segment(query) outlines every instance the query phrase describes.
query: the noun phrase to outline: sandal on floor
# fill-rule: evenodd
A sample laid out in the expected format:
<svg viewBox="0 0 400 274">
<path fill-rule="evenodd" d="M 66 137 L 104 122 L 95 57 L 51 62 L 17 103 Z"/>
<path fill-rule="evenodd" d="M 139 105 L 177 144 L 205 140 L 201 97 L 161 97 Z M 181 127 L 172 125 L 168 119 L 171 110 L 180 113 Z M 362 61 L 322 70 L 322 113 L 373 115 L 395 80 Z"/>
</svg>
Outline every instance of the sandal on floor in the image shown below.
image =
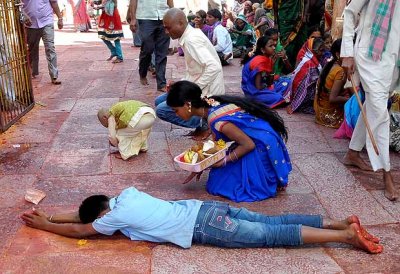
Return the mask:
<svg viewBox="0 0 400 274">
<path fill-rule="evenodd" d="M 122 63 L 123 61 L 123 59 L 120 59 L 118 58 L 114 60 L 111 62 L 115 64 L 116 63 Z"/>
<path fill-rule="evenodd" d="M 115 55 L 111 55 L 110 57 L 106 59 L 106 61 L 110 61 L 115 57 L 117 57 Z"/>
<path fill-rule="evenodd" d="M 52 84 L 56 85 L 60 85 L 61 83 L 62 82 L 56 79 L 58 78 L 55 78 L 51 80 Z"/>
</svg>

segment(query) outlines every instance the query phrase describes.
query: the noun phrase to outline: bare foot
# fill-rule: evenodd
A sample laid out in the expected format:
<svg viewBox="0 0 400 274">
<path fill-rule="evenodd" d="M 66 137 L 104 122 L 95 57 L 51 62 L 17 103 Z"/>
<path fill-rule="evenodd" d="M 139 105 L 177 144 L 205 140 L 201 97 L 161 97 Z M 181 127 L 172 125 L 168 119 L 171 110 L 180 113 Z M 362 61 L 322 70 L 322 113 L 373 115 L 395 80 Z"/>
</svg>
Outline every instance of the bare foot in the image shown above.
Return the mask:
<svg viewBox="0 0 400 274">
<path fill-rule="evenodd" d="M 348 237 L 348 243 L 354 246 L 364 250 L 368 252 L 368 253 L 377 254 L 382 252 L 383 250 L 383 246 L 379 244 L 374 243 L 364 238 L 361 233 L 360 227 L 358 224 L 354 223 L 352 224 L 351 224 L 347 230 L 349 236 Z"/>
<path fill-rule="evenodd" d="M 387 199 L 391 201 L 396 201 L 399 197 L 399 195 L 394 185 L 393 178 L 390 171 L 383 171 L 383 178 L 385 186 L 384 194 Z"/>
<path fill-rule="evenodd" d="M 122 159 L 122 157 L 120 153 L 118 152 L 116 153 L 115 153 L 114 157 L 118 159 Z"/>
<path fill-rule="evenodd" d="M 145 86 L 149 85 L 149 84 L 146 77 L 142 78 L 140 78 L 140 83 Z"/>
<path fill-rule="evenodd" d="M 278 186 L 277 189 L 278 192 L 281 192 L 286 191 L 286 187 L 288 186 Z"/>
<path fill-rule="evenodd" d="M 346 218 L 346 220 L 347 224 L 350 225 L 354 223 L 358 225 L 359 225 L 361 234 L 364 238 L 375 243 L 379 243 L 380 242 L 379 238 L 376 237 L 369 233 L 361 224 L 359 219 L 356 215 L 352 215 Z"/>
<path fill-rule="evenodd" d="M 343 159 L 343 164 L 347 166 L 354 166 L 362 170 L 367 171 L 372 171 L 371 167 L 361 158 L 358 151 L 356 151 L 349 149 Z"/>
</svg>

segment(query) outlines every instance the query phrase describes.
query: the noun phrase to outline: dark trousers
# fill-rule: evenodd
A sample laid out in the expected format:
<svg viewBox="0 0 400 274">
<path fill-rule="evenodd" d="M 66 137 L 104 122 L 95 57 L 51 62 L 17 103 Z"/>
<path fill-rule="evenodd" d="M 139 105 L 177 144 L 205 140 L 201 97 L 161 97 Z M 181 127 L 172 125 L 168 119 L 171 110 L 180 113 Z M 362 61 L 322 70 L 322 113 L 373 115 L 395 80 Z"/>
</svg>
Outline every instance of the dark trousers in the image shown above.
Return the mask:
<svg viewBox="0 0 400 274">
<path fill-rule="evenodd" d="M 49 74 L 52 79 L 58 79 L 57 57 L 55 49 L 54 40 L 54 28 L 53 23 L 42 28 L 36 29 L 31 28 L 27 28 L 27 32 L 28 54 L 30 63 L 32 70 L 32 76 L 35 76 L 39 74 L 39 47 L 40 39 L 42 39 L 44 45 L 48 66 Z"/>
<path fill-rule="evenodd" d="M 147 76 L 148 68 L 151 62 L 151 55 L 154 50 L 155 58 L 155 65 L 156 73 L 157 89 L 160 89 L 166 86 L 166 76 L 165 78 L 167 59 L 168 49 L 170 40 L 169 36 L 165 33 L 163 25 L 162 20 L 138 20 L 139 27 L 140 31 L 140 37 L 142 42 L 141 49 L 139 57 L 139 74 L 141 78 L 145 78 Z"/>
</svg>

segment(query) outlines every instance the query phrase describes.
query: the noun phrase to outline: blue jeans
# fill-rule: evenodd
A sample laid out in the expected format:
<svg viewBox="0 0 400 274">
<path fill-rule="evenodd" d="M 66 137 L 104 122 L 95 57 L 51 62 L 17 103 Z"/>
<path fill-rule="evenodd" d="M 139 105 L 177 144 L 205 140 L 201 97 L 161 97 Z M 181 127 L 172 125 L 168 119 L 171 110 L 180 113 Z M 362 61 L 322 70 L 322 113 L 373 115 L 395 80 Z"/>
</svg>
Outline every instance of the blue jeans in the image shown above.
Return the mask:
<svg viewBox="0 0 400 274">
<path fill-rule="evenodd" d="M 303 244 L 301 233 L 301 225 L 319 228 L 322 228 L 322 217 L 319 215 L 291 215 L 269 216 L 250 211 L 244 208 L 237 208 L 231 207 L 226 203 L 214 201 L 205 201 L 201 207 L 194 228 L 193 243 L 214 245 L 215 246 L 235 248 L 256 247 L 293 246 L 297 246 Z"/>
<path fill-rule="evenodd" d="M 163 89 L 166 85 L 166 76 L 165 78 L 167 59 L 168 49 L 170 40 L 169 36 L 165 32 L 162 20 L 138 20 L 138 23 L 140 31 L 140 37 L 142 42 L 141 47 L 139 58 L 139 74 L 141 78 L 145 78 L 151 61 L 151 55 L 154 51 L 155 55 L 155 65 L 156 73 L 157 89 Z"/>
<path fill-rule="evenodd" d="M 120 41 L 119 39 L 114 41 L 115 46 L 111 43 L 113 42 L 103 39 L 103 41 L 109 49 L 111 53 L 111 56 L 116 56 L 118 59 L 123 60 L 122 50 L 121 46 Z"/>
<path fill-rule="evenodd" d="M 173 109 L 166 104 L 167 93 L 164 93 L 156 98 L 155 101 L 156 110 L 156 114 L 160 119 L 171 123 L 180 126 L 190 128 L 198 128 L 202 130 L 205 126 L 207 130 L 207 122 L 203 121 L 202 123 L 199 121 L 203 120 L 201 118 L 197 116 L 193 116 L 193 117 L 186 121 L 182 119 L 176 115 Z"/>
</svg>

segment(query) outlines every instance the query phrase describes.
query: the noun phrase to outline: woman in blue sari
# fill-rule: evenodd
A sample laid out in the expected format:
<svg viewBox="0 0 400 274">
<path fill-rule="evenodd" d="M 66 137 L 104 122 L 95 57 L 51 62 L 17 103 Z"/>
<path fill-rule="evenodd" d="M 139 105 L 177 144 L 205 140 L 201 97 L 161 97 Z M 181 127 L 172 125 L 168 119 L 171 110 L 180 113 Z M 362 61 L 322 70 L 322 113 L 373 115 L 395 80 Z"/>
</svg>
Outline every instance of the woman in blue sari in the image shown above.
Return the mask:
<svg viewBox="0 0 400 274">
<path fill-rule="evenodd" d="M 290 77 L 280 77 L 273 73 L 274 69 L 275 49 L 277 45 L 277 40 L 274 40 L 272 36 L 262 36 L 257 40 L 256 49 L 252 57 L 245 56 L 242 61 L 243 66 L 241 87 L 246 97 L 249 97 L 255 100 L 263 103 L 269 107 L 273 108 L 286 103 L 284 95 L 292 81 Z"/>
<path fill-rule="evenodd" d="M 276 112 L 268 108 L 263 104 L 247 98 L 230 96 L 213 96 L 209 98 L 201 98 L 201 90 L 196 84 L 186 81 L 179 81 L 172 85 L 168 94 L 167 103 L 176 113 L 181 118 L 187 120 L 194 116 L 199 116 L 207 119 L 215 140 L 234 141 L 236 146 L 231 147 L 225 158 L 212 166 L 207 183 L 207 190 L 210 194 L 223 196 L 236 202 L 249 202 L 263 200 L 275 196 L 278 190 L 283 189 L 287 186 L 289 174 L 292 168 L 284 140 L 287 140 L 287 132 L 282 119 Z M 189 182 L 196 174 L 192 173 L 185 182 Z"/>
</svg>

